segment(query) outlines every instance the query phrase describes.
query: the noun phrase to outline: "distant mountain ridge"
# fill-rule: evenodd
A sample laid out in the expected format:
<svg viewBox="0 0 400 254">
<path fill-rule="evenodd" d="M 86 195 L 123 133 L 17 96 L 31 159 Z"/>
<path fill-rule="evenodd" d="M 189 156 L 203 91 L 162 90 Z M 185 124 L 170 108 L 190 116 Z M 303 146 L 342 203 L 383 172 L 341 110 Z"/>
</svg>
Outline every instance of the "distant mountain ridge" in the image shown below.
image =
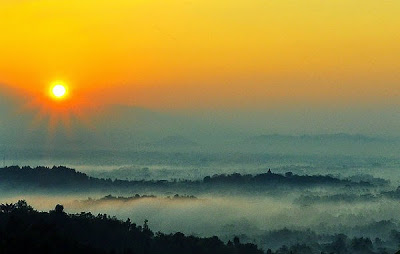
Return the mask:
<svg viewBox="0 0 400 254">
<path fill-rule="evenodd" d="M 327 175 L 298 175 L 288 172 L 285 175 L 273 173 L 269 170 L 265 173 L 255 175 L 247 174 L 244 175 L 237 173 L 227 175 L 223 174 L 203 177 L 203 180 L 188 180 L 182 179 L 178 181 L 156 180 L 157 181 L 132 180 L 106 179 L 91 177 L 83 173 L 67 167 L 61 166 L 51 168 L 45 167 L 38 167 L 32 168 L 28 166 L 21 167 L 17 166 L 0 168 L 0 189 L 3 191 L 20 191 L 20 189 L 36 191 L 49 190 L 73 192 L 102 191 L 117 191 L 121 190 L 138 192 L 139 191 L 172 191 L 178 193 L 181 191 L 192 194 L 204 191 L 204 190 L 221 192 L 225 190 L 250 191 L 259 190 L 269 191 L 276 190 L 280 187 L 284 187 L 306 188 L 320 186 L 343 187 L 359 187 L 366 188 L 375 186 L 369 182 L 362 181 L 358 182 L 347 179 L 342 179 Z"/>
<path fill-rule="evenodd" d="M 153 143 L 154 145 L 163 146 L 196 146 L 199 144 L 189 139 L 182 136 L 168 136 L 164 138 L 157 142 Z"/>
<path fill-rule="evenodd" d="M 391 140 L 381 137 L 375 137 L 359 134 L 335 133 L 337 134 L 328 134 L 310 135 L 306 134 L 302 135 L 289 135 L 273 134 L 269 134 L 253 136 L 244 140 L 246 143 L 257 144 L 261 144 L 267 142 L 387 142 Z M 396 141 L 398 139 L 393 139 Z"/>
</svg>

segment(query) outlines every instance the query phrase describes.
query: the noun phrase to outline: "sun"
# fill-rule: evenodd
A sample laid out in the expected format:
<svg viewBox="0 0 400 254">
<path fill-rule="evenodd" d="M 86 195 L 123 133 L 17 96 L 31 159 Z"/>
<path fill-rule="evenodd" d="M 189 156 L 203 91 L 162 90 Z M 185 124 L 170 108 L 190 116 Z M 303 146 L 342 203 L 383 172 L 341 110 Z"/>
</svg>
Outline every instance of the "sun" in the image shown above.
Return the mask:
<svg viewBox="0 0 400 254">
<path fill-rule="evenodd" d="M 63 85 L 59 84 L 53 87 L 52 92 L 55 97 L 63 97 L 65 95 L 66 91 L 65 87 Z"/>
<path fill-rule="evenodd" d="M 65 85 L 61 83 L 57 83 L 51 87 L 51 93 L 55 98 L 60 99 L 65 97 L 67 92 L 67 89 Z"/>
</svg>

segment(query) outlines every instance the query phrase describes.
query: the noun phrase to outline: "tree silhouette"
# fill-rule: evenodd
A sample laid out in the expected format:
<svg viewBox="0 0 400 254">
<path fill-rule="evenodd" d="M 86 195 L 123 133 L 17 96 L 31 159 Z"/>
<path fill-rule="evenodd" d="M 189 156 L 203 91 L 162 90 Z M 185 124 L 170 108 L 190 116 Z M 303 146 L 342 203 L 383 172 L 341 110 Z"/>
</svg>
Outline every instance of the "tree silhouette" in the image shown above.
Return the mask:
<svg viewBox="0 0 400 254">
<path fill-rule="evenodd" d="M 59 204 L 57 204 L 55 208 L 55 213 L 61 214 L 64 213 L 64 206 Z"/>
<path fill-rule="evenodd" d="M 224 244 L 218 237 L 202 238 L 191 236 L 186 236 L 182 233 L 178 232 L 174 234 L 153 233 L 149 227 L 147 218 L 142 226 L 137 226 L 129 220 L 122 221 L 104 214 L 93 215 L 89 213 L 68 214 L 64 212 L 64 207 L 59 204 L 50 213 L 39 212 L 30 207 L 25 201 L 20 201 L 15 204 L 0 204 L 0 254 L 36 253 L 47 254 L 53 253 L 62 254 L 72 253 L 83 254 L 101 254 L 105 253 L 126 254 L 130 253 L 141 254 L 174 254 L 178 253 L 209 254 L 263 254 L 254 244 L 241 244 L 238 238 L 233 239 L 234 245 Z"/>
</svg>

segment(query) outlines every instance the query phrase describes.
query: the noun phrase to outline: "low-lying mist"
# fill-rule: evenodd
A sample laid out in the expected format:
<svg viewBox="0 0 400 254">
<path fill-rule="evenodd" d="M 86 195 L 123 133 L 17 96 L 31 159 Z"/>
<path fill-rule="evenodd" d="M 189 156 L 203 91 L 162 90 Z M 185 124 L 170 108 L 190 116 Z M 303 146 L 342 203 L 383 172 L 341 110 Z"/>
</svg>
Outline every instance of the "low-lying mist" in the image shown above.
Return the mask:
<svg viewBox="0 0 400 254">
<path fill-rule="evenodd" d="M 24 195 L 0 198 L 0 203 L 13 202 L 20 199 L 24 199 L 36 209 L 46 211 L 53 209 L 56 204 L 63 204 L 67 213 L 79 213 L 85 211 L 95 214 L 104 213 L 123 219 L 130 218 L 133 223 L 142 224 L 145 219 L 149 220 L 149 224 L 154 231 L 169 232 L 181 232 L 201 236 L 208 236 L 217 235 L 223 239 L 228 239 L 235 235 L 239 235 L 245 240 L 268 246 L 277 246 L 266 236 L 273 231 L 278 231 L 283 229 L 304 231 L 309 230 L 321 235 L 333 235 L 339 233 L 343 233 L 349 236 L 366 236 L 372 238 L 389 239 L 391 230 L 396 228 L 400 219 L 400 205 L 398 201 L 385 198 L 373 201 L 336 202 L 316 202 L 306 205 L 295 202 L 299 193 L 289 193 L 286 198 L 270 196 L 229 197 L 207 196 L 192 198 L 177 198 L 161 196 L 147 197 L 142 197 L 130 200 L 121 200 L 116 198 L 111 200 L 94 195 L 89 198 L 85 195 L 65 196 L 49 195 Z M 386 222 L 391 222 L 388 226 Z"/>
</svg>

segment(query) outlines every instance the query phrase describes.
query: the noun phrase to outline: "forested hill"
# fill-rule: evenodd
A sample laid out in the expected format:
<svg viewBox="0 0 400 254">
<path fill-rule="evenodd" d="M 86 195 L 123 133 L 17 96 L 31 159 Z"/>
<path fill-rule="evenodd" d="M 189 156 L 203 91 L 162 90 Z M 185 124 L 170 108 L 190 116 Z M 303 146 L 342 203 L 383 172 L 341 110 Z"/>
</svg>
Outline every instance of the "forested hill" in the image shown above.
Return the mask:
<svg viewBox="0 0 400 254">
<path fill-rule="evenodd" d="M 252 243 L 242 243 L 239 237 L 235 237 L 225 243 L 216 236 L 208 237 L 187 236 L 180 232 L 168 234 L 153 231 L 149 228 L 147 219 L 139 226 L 129 219 L 123 221 L 105 214 L 94 215 L 88 212 L 83 212 L 75 214 L 68 214 L 64 212 L 64 208 L 61 204 L 56 205 L 54 210 L 47 212 L 38 212 L 21 199 L 18 203 L 0 204 L 0 254 L 18 254 L 22 253 L 31 254 L 151 254 L 274 254 L 308 254 L 312 253 L 359 254 L 384 254 L 393 253 L 379 247 L 379 241 L 375 240 L 375 248 L 370 238 L 349 238 L 345 235 L 341 234 L 335 236 L 333 241 L 320 244 L 313 242 L 314 236 L 310 237 L 311 231 L 303 232 L 307 238 L 307 244 L 296 244 L 289 247 L 285 245 L 274 252 L 270 249 L 262 250 Z M 279 233 L 277 232 L 271 237 L 284 239 L 283 235 L 287 236 L 296 232 L 285 229 Z M 400 237 L 399 233 L 395 232 L 396 240 Z M 319 253 L 311 250 L 316 248 L 320 249 Z"/>
<path fill-rule="evenodd" d="M 51 168 L 45 167 L 26 167 L 12 166 L 10 167 L 0 168 L 0 189 L 11 191 L 18 191 L 19 188 L 34 190 L 41 190 L 56 189 L 60 191 L 72 191 L 76 192 L 83 191 L 110 190 L 130 190 L 134 191 L 147 190 L 191 190 L 196 192 L 200 192 L 205 190 L 210 191 L 214 189 L 222 190 L 220 188 L 233 189 L 239 187 L 243 190 L 267 190 L 276 189 L 282 187 L 286 188 L 291 187 L 296 188 L 324 186 L 341 187 L 374 187 L 372 183 L 363 181 L 357 182 L 349 180 L 336 178 L 328 175 L 296 175 L 289 172 L 284 175 L 280 174 L 276 174 L 269 171 L 265 173 L 256 175 L 242 175 L 237 173 L 228 175 L 222 174 L 220 175 L 208 176 L 201 180 L 195 181 L 186 180 L 170 181 L 165 180 L 149 181 L 137 181 L 102 179 L 91 177 L 81 172 L 62 166 L 55 166 Z"/>
<path fill-rule="evenodd" d="M 256 245 L 248 243 L 242 244 L 237 237 L 225 244 L 217 237 L 201 238 L 193 236 L 186 236 L 182 233 L 166 234 L 159 232 L 155 233 L 148 227 L 146 219 L 143 225 L 137 225 L 128 220 L 122 221 L 104 214 L 92 215 L 91 213 L 67 214 L 63 211 L 63 205 L 58 205 L 51 212 L 39 212 L 35 210 L 24 201 L 19 201 L 15 204 L 0 204 L 0 253 L 7 254 L 27 253 L 36 254 L 71 254 L 103 254 L 107 253 L 140 254 L 177 254 L 182 253 L 205 254 L 260 254 L 264 252 L 259 250 Z"/>
</svg>

